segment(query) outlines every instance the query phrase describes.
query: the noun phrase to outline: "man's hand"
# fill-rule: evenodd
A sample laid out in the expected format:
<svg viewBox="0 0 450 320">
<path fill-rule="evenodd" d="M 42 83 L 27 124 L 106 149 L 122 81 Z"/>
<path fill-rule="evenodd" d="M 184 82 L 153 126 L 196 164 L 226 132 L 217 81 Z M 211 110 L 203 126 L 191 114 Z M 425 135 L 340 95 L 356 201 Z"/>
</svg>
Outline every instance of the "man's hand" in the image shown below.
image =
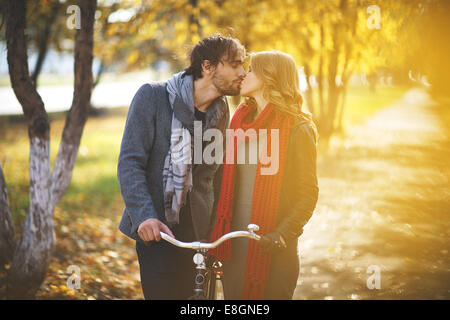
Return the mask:
<svg viewBox="0 0 450 320">
<path fill-rule="evenodd" d="M 141 239 L 145 242 L 156 241 L 160 241 L 161 237 L 160 231 L 165 233 L 174 238 L 175 238 L 170 229 L 164 224 L 160 220 L 153 218 L 149 218 L 141 223 L 138 228 L 137 232 Z"/>
</svg>

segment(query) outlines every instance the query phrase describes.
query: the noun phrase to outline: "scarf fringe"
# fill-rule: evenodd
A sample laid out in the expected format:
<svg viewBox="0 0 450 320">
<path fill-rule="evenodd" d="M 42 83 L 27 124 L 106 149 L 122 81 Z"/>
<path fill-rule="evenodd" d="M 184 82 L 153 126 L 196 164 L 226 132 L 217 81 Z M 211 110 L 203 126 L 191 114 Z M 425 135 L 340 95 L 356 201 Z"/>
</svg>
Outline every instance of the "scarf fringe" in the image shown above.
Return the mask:
<svg viewBox="0 0 450 320">
<path fill-rule="evenodd" d="M 262 279 L 253 278 L 245 282 L 242 297 L 243 300 L 260 300 L 264 299 L 264 294 L 265 284 Z"/>
</svg>

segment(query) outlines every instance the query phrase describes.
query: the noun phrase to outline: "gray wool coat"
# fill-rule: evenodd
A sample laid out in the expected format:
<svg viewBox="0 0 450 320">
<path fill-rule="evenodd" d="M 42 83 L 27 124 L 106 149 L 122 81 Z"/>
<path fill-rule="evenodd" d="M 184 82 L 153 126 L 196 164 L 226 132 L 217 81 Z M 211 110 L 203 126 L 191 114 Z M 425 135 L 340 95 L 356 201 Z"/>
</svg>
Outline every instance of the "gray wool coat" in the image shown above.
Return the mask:
<svg viewBox="0 0 450 320">
<path fill-rule="evenodd" d="M 136 93 L 131 103 L 128 113 L 121 145 L 117 171 L 121 192 L 125 205 L 119 227 L 120 231 L 132 239 L 142 241 L 137 234 L 138 226 L 148 218 L 156 218 L 166 224 L 164 207 L 163 176 L 164 161 L 170 147 L 172 111 L 184 125 L 193 127 L 194 115 L 186 110 L 181 100 L 175 102 L 173 112 L 168 99 L 165 82 L 144 84 Z M 186 206 L 190 213 L 195 240 L 209 239 L 210 233 L 215 222 L 215 208 L 217 204 L 220 183 L 222 164 L 194 164 L 193 173 L 193 188 L 189 194 Z M 222 131 L 224 136 L 229 123 L 229 108 L 225 97 L 218 97 L 207 110 L 205 128 L 216 128 Z"/>
</svg>

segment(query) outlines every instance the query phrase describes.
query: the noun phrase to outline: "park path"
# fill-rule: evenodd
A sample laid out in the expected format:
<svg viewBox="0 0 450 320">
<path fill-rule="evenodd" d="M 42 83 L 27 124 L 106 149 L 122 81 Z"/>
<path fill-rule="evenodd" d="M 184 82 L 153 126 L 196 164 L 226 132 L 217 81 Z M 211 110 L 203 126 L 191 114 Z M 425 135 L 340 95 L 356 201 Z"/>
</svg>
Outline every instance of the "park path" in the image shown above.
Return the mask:
<svg viewBox="0 0 450 320">
<path fill-rule="evenodd" d="M 379 111 L 364 123 L 349 130 L 345 137 L 333 140 L 327 153 L 318 159 L 318 170 L 320 194 L 316 210 L 299 241 L 301 268 L 294 299 L 450 299 L 450 260 L 449 256 L 450 224 L 450 136 L 439 121 L 436 104 L 423 89 L 412 89 L 392 105 Z M 368 289 L 368 283 L 375 286 L 379 274 L 379 288 Z"/>
</svg>

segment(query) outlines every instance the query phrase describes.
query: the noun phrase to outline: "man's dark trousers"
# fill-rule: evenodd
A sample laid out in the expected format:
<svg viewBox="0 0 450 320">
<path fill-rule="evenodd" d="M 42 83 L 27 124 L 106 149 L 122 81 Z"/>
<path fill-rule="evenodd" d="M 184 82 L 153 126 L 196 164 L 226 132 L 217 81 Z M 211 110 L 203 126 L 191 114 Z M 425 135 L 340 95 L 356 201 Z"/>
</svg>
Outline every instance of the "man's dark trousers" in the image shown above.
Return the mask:
<svg viewBox="0 0 450 320">
<path fill-rule="evenodd" d="M 195 271 L 195 265 L 193 261 L 194 250 L 183 248 L 179 248 L 162 239 L 158 242 L 153 241 L 149 246 L 140 241 L 136 241 L 136 249 L 140 266 L 141 284 L 145 299 L 158 300 L 182 300 L 187 299 L 193 295 Z M 189 206 L 184 206 L 180 213 L 180 224 L 171 229 L 178 240 L 188 242 L 194 241 L 194 235 L 191 216 L 189 210 Z"/>
</svg>

